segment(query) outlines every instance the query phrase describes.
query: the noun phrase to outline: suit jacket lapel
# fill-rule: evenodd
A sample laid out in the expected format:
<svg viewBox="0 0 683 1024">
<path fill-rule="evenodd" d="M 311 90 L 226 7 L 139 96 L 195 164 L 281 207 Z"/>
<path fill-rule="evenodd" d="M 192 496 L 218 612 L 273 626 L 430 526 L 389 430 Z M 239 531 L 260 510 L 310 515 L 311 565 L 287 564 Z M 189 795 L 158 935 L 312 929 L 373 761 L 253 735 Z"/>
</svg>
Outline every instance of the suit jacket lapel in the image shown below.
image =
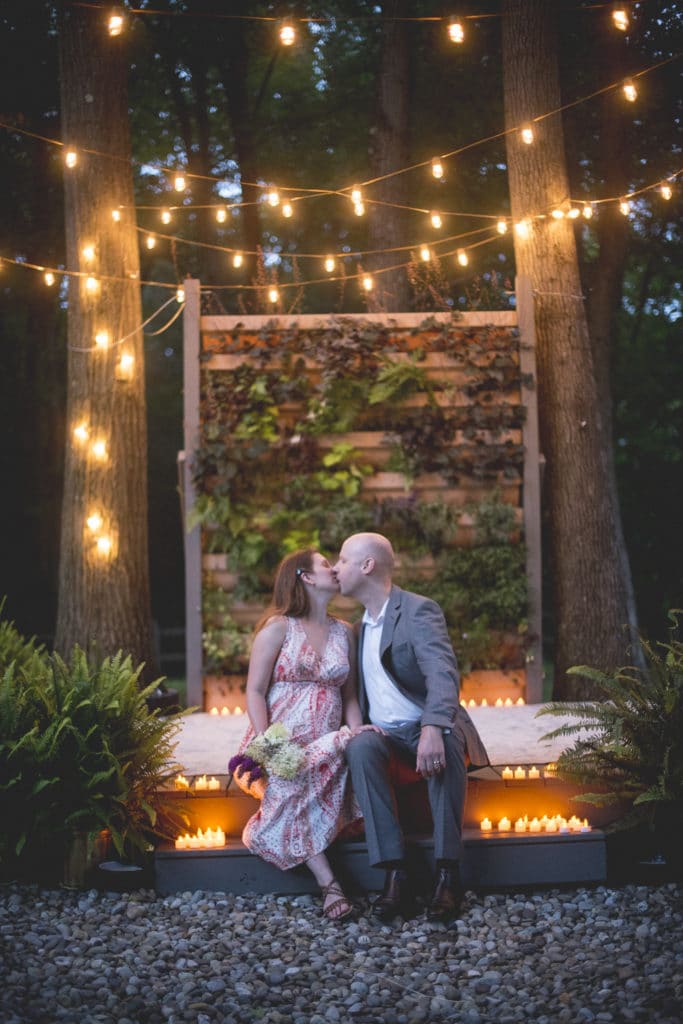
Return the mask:
<svg viewBox="0 0 683 1024">
<path fill-rule="evenodd" d="M 380 644 L 380 657 L 381 659 L 392 641 L 395 628 L 400 614 L 401 596 L 401 592 L 398 587 L 392 586 L 387 606 Z"/>
</svg>

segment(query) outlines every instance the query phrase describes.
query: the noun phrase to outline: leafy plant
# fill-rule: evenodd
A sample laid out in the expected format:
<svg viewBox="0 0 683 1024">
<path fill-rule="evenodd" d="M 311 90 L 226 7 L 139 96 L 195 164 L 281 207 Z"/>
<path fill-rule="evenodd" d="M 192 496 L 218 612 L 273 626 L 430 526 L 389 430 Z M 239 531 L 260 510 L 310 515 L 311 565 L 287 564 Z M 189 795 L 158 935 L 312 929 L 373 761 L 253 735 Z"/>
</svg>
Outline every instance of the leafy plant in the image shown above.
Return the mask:
<svg viewBox="0 0 683 1024">
<path fill-rule="evenodd" d="M 0 811 L 4 827 L 0 845 L 0 860 L 43 864 L 75 832 L 95 833 L 107 828 L 119 856 L 145 850 L 154 834 L 170 834 L 167 829 L 174 815 L 159 793 L 160 788 L 180 767 L 173 763 L 174 739 L 183 711 L 163 718 L 147 707 L 146 698 L 156 689 L 158 682 L 139 688 L 140 665 L 137 669 L 123 653 L 95 662 L 76 646 L 67 662 L 54 653 L 49 659 L 33 659 L 28 667 L 7 669 L 0 685 Z"/>
<path fill-rule="evenodd" d="M 605 697 L 604 703 L 552 703 L 542 708 L 537 714 L 570 716 L 576 721 L 565 723 L 545 738 L 572 737 L 575 745 L 562 753 L 558 761 L 558 774 L 582 785 L 600 784 L 600 791 L 581 793 L 580 800 L 602 806 L 626 801 L 627 811 L 618 821 L 620 828 L 642 823 L 661 834 L 680 837 L 683 826 L 683 643 L 678 636 L 680 609 L 668 612 L 673 625 L 669 642 L 652 643 L 641 636 L 645 667 L 626 666 L 609 673 L 585 666 L 572 667 L 570 672 L 590 679 Z"/>
<path fill-rule="evenodd" d="M 37 644 L 35 637 L 27 639 L 17 630 L 13 622 L 2 618 L 7 597 L 3 597 L 0 601 L 0 674 L 4 674 L 7 669 L 13 664 L 18 669 L 28 666 L 36 656 L 41 657 L 44 652 L 44 647 Z"/>
</svg>

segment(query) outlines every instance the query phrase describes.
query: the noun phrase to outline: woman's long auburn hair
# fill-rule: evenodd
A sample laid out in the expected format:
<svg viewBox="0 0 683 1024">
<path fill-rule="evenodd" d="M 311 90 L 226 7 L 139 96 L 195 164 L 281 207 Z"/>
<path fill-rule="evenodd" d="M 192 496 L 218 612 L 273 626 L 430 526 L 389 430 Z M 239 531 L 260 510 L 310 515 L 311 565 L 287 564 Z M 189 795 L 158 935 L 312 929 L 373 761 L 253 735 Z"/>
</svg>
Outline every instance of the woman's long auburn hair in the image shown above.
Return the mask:
<svg viewBox="0 0 683 1024">
<path fill-rule="evenodd" d="M 313 570 L 313 558 L 316 552 L 315 548 L 304 548 L 296 551 L 284 557 L 280 563 L 276 572 L 273 592 L 270 604 L 257 623 L 255 629 L 256 633 L 261 630 L 268 620 L 277 615 L 299 618 L 306 617 L 311 609 L 306 586 L 297 573 L 297 568 L 307 572 Z"/>
</svg>

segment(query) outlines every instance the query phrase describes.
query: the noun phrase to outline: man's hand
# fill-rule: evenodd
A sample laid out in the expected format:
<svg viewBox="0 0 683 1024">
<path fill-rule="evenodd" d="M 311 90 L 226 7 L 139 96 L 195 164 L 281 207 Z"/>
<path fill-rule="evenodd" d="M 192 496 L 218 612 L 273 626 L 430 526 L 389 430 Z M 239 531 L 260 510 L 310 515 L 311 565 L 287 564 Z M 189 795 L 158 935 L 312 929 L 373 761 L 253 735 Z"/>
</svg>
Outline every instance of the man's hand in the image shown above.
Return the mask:
<svg viewBox="0 0 683 1024">
<path fill-rule="evenodd" d="M 442 730 L 437 726 L 426 725 L 422 727 L 417 750 L 416 771 L 425 778 L 441 773 L 444 769 L 445 763 L 445 751 Z"/>
</svg>

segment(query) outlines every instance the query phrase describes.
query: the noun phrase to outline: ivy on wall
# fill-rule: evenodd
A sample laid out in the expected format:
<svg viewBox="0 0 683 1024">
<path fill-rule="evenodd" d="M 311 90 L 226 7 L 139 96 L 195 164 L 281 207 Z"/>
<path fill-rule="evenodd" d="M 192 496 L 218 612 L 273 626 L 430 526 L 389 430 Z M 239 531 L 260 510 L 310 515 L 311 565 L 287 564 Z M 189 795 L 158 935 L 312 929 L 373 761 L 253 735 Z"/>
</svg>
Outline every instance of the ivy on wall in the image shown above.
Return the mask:
<svg viewBox="0 0 683 1024">
<path fill-rule="evenodd" d="M 520 481 L 524 458 L 520 432 L 525 412 L 520 399 L 519 338 L 515 328 L 459 326 L 455 316 L 448 324 L 429 318 L 412 331 L 343 317 L 320 329 L 283 328 L 275 322 L 252 334 L 243 330 L 206 336 L 203 355 L 201 444 L 192 461 L 197 497 L 192 521 L 202 524 L 204 551 L 226 553 L 227 568 L 235 575 L 231 600 L 264 600 L 272 586 L 273 571 L 284 553 L 309 544 L 333 555 L 349 533 L 372 529 L 390 536 L 402 561 L 403 583 L 436 597 L 443 606 L 463 667 L 518 667 L 523 664 L 526 605 L 525 557 L 514 508 L 495 497 L 501 485 Z M 247 633 L 230 618 L 229 602 L 205 589 L 205 650 L 208 668 L 225 671 L 242 663 Z M 487 500 L 477 506 L 420 499 L 414 484 L 425 474 L 438 474 L 445 488 L 467 488 L 473 481 L 487 490 Z M 370 482 L 381 472 L 401 472 L 404 487 L 391 497 L 371 497 Z M 221 356 L 230 356 L 229 368 L 218 368 Z M 454 546 L 463 531 L 469 544 Z M 415 568 L 426 555 L 429 569 Z"/>
</svg>

